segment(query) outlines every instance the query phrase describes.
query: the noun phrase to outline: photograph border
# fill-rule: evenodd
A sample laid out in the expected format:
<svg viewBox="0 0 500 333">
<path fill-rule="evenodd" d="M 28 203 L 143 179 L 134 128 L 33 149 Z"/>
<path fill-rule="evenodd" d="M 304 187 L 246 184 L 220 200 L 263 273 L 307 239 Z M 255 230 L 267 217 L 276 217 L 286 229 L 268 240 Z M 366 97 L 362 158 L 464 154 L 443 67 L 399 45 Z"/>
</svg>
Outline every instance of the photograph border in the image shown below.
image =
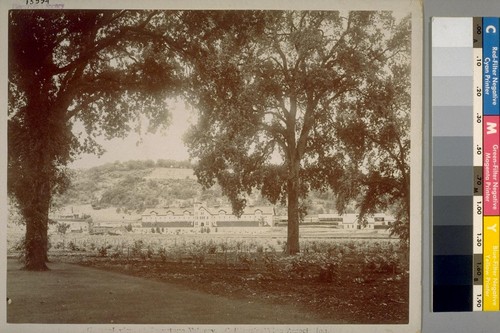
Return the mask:
<svg viewBox="0 0 500 333">
<path fill-rule="evenodd" d="M 7 324 L 6 319 L 6 302 L 0 302 L 0 331 L 5 332 L 167 332 L 187 332 L 191 333 L 206 332 L 261 332 L 264 328 L 269 333 L 293 332 L 419 332 L 421 328 L 421 275 L 422 185 L 422 54 L 423 28 L 423 10 L 421 1 L 403 0 L 385 0 L 379 1 L 361 0 L 349 1 L 344 0 L 330 1 L 325 0 L 293 1 L 275 0 L 271 2 L 261 1 L 228 1 L 224 0 L 214 1 L 169 1 L 167 8 L 164 1 L 154 0 L 132 1 L 102 1 L 51 0 L 49 7 L 38 6 L 30 7 L 25 5 L 26 0 L 1 2 L 0 37 L 2 43 L 0 72 L 3 78 L 0 84 L 0 94 L 4 112 L 0 113 L 0 156 L 4 157 L 0 162 L 0 235 L 6 235 L 8 214 L 7 209 L 7 188 L 6 184 L 7 156 L 7 70 L 8 10 L 13 9 L 123 9 L 257 9 L 340 10 L 344 9 L 355 10 L 396 10 L 404 8 L 412 13 L 411 108 L 411 180 L 410 249 L 410 282 L 409 323 L 400 325 L 355 325 L 220 325 L 115 325 L 101 324 L 97 325 L 77 324 Z M 7 251 L 6 236 L 0 238 L 0 253 L 4 254 L 0 260 L 0 297 L 6 298 L 6 255 Z"/>
</svg>

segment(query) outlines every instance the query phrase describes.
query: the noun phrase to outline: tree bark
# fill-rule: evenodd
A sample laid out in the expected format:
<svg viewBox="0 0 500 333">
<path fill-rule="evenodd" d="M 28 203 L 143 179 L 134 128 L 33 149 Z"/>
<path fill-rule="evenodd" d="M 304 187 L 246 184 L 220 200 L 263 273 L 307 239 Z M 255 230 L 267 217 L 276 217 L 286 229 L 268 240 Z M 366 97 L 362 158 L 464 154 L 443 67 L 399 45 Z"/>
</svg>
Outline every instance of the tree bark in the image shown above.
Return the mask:
<svg viewBox="0 0 500 333">
<path fill-rule="evenodd" d="M 48 260 L 48 226 L 51 197 L 51 175 L 47 171 L 50 167 L 49 161 L 45 158 L 44 154 L 41 154 L 34 159 L 39 163 L 26 163 L 25 168 L 25 181 L 19 190 L 18 200 L 21 210 L 26 222 L 25 247 L 25 270 L 36 271 L 48 270 L 46 263 Z"/>
<path fill-rule="evenodd" d="M 291 164 L 290 176 L 287 182 L 288 202 L 288 224 L 286 253 L 291 256 L 300 252 L 299 239 L 299 196 L 300 180 L 299 176 L 300 162 L 298 161 L 293 161 Z"/>
<path fill-rule="evenodd" d="M 299 253 L 300 249 L 299 244 L 299 225 L 298 202 L 299 197 L 298 194 L 298 184 L 297 180 L 289 180 L 287 185 L 288 195 L 288 226 L 287 239 L 286 254 L 293 255 Z"/>
<path fill-rule="evenodd" d="M 29 214 L 24 215 L 26 219 L 25 255 L 25 262 L 24 269 L 32 271 L 42 271 L 50 269 L 46 266 L 47 257 L 47 250 L 48 241 L 47 237 L 48 219 L 47 215 L 40 214 L 32 209 L 28 209 L 30 210 Z"/>
</svg>

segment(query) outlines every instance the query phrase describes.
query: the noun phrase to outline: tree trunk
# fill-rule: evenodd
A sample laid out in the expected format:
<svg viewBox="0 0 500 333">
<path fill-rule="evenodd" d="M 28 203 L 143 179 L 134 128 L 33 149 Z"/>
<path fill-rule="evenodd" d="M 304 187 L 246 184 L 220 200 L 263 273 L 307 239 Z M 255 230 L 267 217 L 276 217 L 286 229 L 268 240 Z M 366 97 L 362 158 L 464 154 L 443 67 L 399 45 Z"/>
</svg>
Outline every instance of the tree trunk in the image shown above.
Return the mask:
<svg viewBox="0 0 500 333">
<path fill-rule="evenodd" d="M 293 255 L 299 253 L 300 250 L 299 245 L 299 206 L 298 179 L 292 179 L 287 182 L 288 200 L 288 226 L 287 239 L 286 254 Z"/>
<path fill-rule="evenodd" d="M 299 196 L 300 180 L 299 175 L 300 165 L 300 161 L 295 161 L 293 157 L 292 158 L 293 162 L 290 163 L 289 178 L 287 182 L 288 206 L 288 223 L 287 240 L 286 253 L 289 255 L 293 255 L 300 252 L 299 241 Z"/>
<path fill-rule="evenodd" d="M 26 173 L 36 178 L 31 180 L 31 186 L 26 185 L 26 190 L 32 193 L 25 192 L 18 200 L 22 208 L 22 212 L 26 222 L 25 249 L 25 265 L 24 269 L 34 271 L 48 270 L 46 263 L 48 260 L 47 251 L 48 253 L 48 217 L 50 205 L 50 187 L 49 176 L 33 169 L 33 171 Z"/>
<path fill-rule="evenodd" d="M 47 236 L 48 218 L 36 212 L 32 212 L 29 217 L 25 215 L 26 221 L 25 255 L 25 263 L 24 270 L 37 271 L 49 270 L 46 264 L 47 258 Z"/>
</svg>

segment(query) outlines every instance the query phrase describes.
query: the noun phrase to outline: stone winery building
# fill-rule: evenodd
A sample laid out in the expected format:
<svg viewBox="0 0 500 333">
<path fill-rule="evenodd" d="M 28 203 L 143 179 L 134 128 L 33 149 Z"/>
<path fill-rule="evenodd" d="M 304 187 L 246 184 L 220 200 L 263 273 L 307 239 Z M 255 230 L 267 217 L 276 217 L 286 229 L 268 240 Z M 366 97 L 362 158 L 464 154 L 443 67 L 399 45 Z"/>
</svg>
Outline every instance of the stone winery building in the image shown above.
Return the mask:
<svg viewBox="0 0 500 333">
<path fill-rule="evenodd" d="M 203 203 L 195 203 L 193 207 L 185 208 L 153 208 L 147 209 L 142 213 L 141 224 L 146 233 L 148 229 L 165 228 L 202 228 L 209 229 L 229 227 L 272 227 L 275 214 L 274 207 L 270 206 L 247 206 L 240 217 L 233 214 L 231 207 L 209 207 Z"/>
</svg>

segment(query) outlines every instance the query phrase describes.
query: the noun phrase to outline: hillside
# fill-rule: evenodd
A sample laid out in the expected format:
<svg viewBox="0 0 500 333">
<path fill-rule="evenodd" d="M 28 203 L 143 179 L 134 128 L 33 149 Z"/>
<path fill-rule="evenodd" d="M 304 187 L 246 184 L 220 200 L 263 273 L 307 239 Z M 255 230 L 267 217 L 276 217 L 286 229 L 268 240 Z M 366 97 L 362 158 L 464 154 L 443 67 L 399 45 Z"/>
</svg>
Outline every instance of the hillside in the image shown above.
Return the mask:
<svg viewBox="0 0 500 333">
<path fill-rule="evenodd" d="M 145 208 L 161 205 L 181 205 L 186 201 L 191 201 L 210 194 L 211 196 L 220 197 L 221 193 L 215 193 L 213 189 L 205 192 L 197 182 L 192 169 L 178 166 L 172 163 L 160 163 L 151 161 L 131 161 L 123 163 L 114 163 L 88 169 L 71 170 L 71 184 L 66 193 L 56 198 L 56 205 L 60 207 L 66 206 L 90 204 L 97 209 L 103 209 L 111 207 L 115 207 L 117 211 L 141 211 Z M 166 167 L 165 164 L 172 166 Z"/>
<path fill-rule="evenodd" d="M 117 162 L 88 169 L 71 170 L 71 186 L 64 194 L 55 198 L 55 207 L 63 207 L 85 205 L 92 205 L 96 210 L 113 208 L 117 213 L 138 213 L 148 207 L 167 206 L 191 206 L 194 201 L 205 201 L 209 206 L 229 204 L 218 185 L 205 191 L 198 183 L 192 169 L 187 162 L 181 162 L 160 160 L 158 161 L 131 161 L 122 163 Z M 334 208 L 333 194 L 329 193 L 312 193 L 306 201 L 309 214 L 327 212 Z M 271 204 L 265 199 L 261 198 L 260 193 L 254 193 L 249 197 L 250 202 L 257 205 L 266 205 Z M 278 207 L 279 214 L 285 214 L 287 209 Z"/>
<path fill-rule="evenodd" d="M 158 167 L 154 168 L 150 174 L 144 177 L 146 179 L 189 179 L 196 180 L 196 176 L 194 174 L 193 170 L 189 168 L 174 168 Z"/>
</svg>

